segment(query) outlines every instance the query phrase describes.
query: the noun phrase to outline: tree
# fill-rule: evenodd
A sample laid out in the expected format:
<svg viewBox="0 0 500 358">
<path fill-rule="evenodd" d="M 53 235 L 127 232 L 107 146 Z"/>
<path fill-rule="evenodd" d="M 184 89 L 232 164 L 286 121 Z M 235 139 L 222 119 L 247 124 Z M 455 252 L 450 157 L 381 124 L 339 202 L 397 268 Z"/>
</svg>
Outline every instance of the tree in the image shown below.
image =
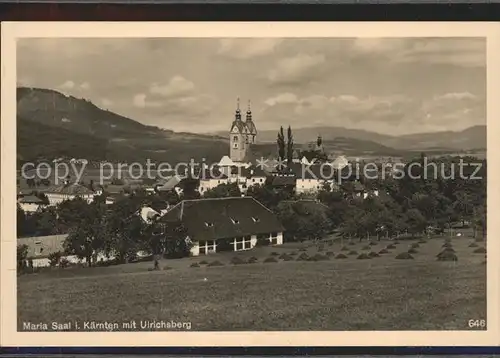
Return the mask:
<svg viewBox="0 0 500 358">
<path fill-rule="evenodd" d="M 228 184 L 221 184 L 214 188 L 208 190 L 203 194 L 204 198 L 213 198 L 236 197 L 241 197 L 241 192 L 237 183 L 230 183 Z"/>
<path fill-rule="evenodd" d="M 106 238 L 105 218 L 106 210 L 105 204 L 93 202 L 85 207 L 83 212 L 81 214 L 81 218 L 77 225 L 71 229 L 64 243 L 65 251 L 69 254 L 75 255 L 81 259 L 85 259 L 90 268 L 96 259 L 95 256 L 100 252 L 104 251 Z"/>
<path fill-rule="evenodd" d="M 104 246 L 104 252 L 109 255 L 112 254 L 116 255 L 117 262 L 121 263 L 126 262 L 135 257 L 140 247 L 140 241 L 144 227 L 144 223 L 138 213 L 140 209 L 140 202 L 133 198 L 120 201 L 116 203 L 112 204 L 106 219 L 106 232 Z"/>
<path fill-rule="evenodd" d="M 17 248 L 17 267 L 19 271 L 24 270 L 25 266 L 26 266 L 25 263 L 27 258 L 28 252 L 28 246 L 24 244 L 22 245 L 18 245 Z"/>
<path fill-rule="evenodd" d="M 286 147 L 287 163 L 290 165 L 292 163 L 293 159 L 293 147 L 294 145 L 292 131 L 290 126 L 289 125 L 287 132 L 287 149 Z"/>
<path fill-rule="evenodd" d="M 26 215 L 24 211 L 18 203 L 17 205 L 17 236 L 20 237 L 24 235 L 26 231 Z"/>
<path fill-rule="evenodd" d="M 286 158 L 286 155 L 285 140 L 283 127 L 280 127 L 280 132 L 279 130 L 277 138 L 278 154 L 278 159 L 282 160 L 283 162 Z"/>
<path fill-rule="evenodd" d="M 417 233 L 421 233 L 425 231 L 427 226 L 427 222 L 425 218 L 422 214 L 418 209 L 411 209 L 406 212 L 407 220 L 408 230 L 411 234 L 413 236 Z"/>
<path fill-rule="evenodd" d="M 48 258 L 49 260 L 50 266 L 53 267 L 57 266 L 60 262 L 62 255 L 62 253 L 60 252 L 54 252 L 50 254 L 49 254 Z"/>
</svg>

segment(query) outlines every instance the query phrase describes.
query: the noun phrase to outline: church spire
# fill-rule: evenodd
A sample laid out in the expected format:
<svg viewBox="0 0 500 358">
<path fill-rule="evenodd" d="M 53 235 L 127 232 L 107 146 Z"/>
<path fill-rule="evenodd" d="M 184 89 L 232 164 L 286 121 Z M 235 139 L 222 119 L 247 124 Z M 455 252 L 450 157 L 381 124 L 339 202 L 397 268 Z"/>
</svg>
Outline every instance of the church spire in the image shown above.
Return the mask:
<svg viewBox="0 0 500 358">
<path fill-rule="evenodd" d="M 237 107 L 235 117 L 236 120 L 241 120 L 240 104 L 240 100 L 238 96 L 237 98 Z"/>
<path fill-rule="evenodd" d="M 246 114 L 246 119 L 247 121 L 251 121 L 252 119 L 252 113 L 251 111 L 250 100 L 248 100 L 248 108 Z"/>
</svg>

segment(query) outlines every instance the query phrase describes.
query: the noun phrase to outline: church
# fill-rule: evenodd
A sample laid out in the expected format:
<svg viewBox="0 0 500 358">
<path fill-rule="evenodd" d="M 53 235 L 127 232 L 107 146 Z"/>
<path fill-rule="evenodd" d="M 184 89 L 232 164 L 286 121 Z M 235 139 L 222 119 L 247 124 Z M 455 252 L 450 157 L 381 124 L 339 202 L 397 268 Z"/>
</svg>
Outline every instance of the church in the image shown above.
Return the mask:
<svg viewBox="0 0 500 358">
<path fill-rule="evenodd" d="M 229 131 L 230 141 L 230 159 L 234 162 L 241 162 L 248 161 L 250 150 L 250 146 L 255 143 L 256 140 L 257 130 L 252 118 L 252 113 L 250 107 L 250 100 L 248 103 L 248 109 L 247 109 L 245 121 L 243 121 L 238 98 L 237 107 L 234 120 Z"/>
</svg>

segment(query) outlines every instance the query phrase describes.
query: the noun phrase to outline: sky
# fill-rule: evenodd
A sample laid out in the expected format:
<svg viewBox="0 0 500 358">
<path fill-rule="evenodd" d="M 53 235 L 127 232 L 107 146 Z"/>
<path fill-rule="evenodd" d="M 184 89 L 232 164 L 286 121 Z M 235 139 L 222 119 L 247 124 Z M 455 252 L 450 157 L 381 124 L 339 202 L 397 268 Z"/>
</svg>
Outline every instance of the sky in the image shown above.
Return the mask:
<svg viewBox="0 0 500 358">
<path fill-rule="evenodd" d="M 173 130 L 203 133 L 228 130 L 233 120 L 238 96 L 242 110 L 246 110 L 249 99 L 257 129 L 277 130 L 281 125 L 294 128 L 320 126 L 339 126 L 394 135 L 445 130 L 461 130 L 474 125 L 486 124 L 486 39 L 480 38 L 176 38 L 116 39 L 112 38 L 40 38 L 19 40 L 17 47 L 17 85 L 53 89 L 69 95 L 90 100 L 98 106 L 146 124 Z"/>
</svg>

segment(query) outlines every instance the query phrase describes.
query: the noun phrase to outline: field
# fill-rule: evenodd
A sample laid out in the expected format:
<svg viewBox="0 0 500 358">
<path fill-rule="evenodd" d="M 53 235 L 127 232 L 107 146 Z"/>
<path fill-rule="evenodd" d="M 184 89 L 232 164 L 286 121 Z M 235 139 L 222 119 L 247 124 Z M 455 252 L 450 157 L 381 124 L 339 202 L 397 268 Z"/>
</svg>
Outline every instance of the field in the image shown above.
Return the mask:
<svg viewBox="0 0 500 358">
<path fill-rule="evenodd" d="M 295 259 L 304 252 L 311 256 L 318 254 L 318 246 L 309 243 L 260 248 L 241 253 L 223 253 L 202 257 L 161 261 L 162 271 L 148 271 L 152 266 L 151 262 L 85 269 L 59 269 L 52 272 L 18 276 L 18 329 L 22 329 L 23 322 L 41 323 L 77 321 L 115 322 L 120 323 L 131 320 L 156 320 L 191 322 L 192 330 L 214 331 L 219 330 L 469 330 L 468 321 L 486 319 L 486 275 L 485 254 L 477 253 L 468 245 L 474 240 L 466 237 L 453 237 L 451 241 L 459 261 L 437 261 L 436 256 L 442 249 L 444 237 L 436 237 L 420 244 L 412 260 L 394 259 L 397 254 L 408 250 L 417 240 L 401 240 L 391 252 L 363 261 L 343 250 L 348 258 L 338 259 L 333 256 L 323 261 L 285 261 L 278 259 L 276 263 L 262 263 L 273 254 L 292 253 Z M 383 240 L 365 251 L 366 242 L 351 244 L 336 242 L 325 244 L 321 254 L 331 253 L 340 254 L 342 245 L 358 253 L 374 251 L 378 252 L 390 243 Z M 258 259 L 258 263 L 235 265 L 229 263 L 236 255 L 244 261 L 253 255 Z M 189 267 L 204 260 L 210 262 L 217 260 L 225 265 L 217 267 Z"/>
</svg>

